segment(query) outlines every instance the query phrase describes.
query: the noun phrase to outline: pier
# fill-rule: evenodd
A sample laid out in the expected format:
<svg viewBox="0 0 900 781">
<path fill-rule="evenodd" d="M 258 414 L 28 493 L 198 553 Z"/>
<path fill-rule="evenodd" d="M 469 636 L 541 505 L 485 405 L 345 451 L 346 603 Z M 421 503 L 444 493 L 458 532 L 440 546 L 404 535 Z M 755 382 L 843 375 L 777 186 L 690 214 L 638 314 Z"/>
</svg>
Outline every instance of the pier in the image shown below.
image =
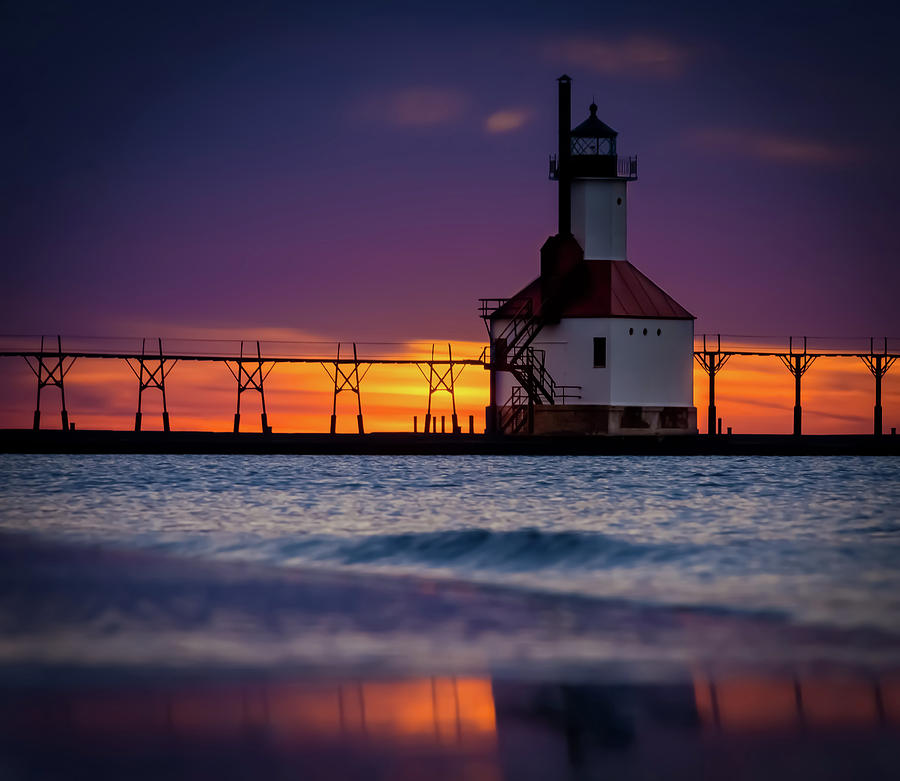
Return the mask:
<svg viewBox="0 0 900 781">
<path fill-rule="evenodd" d="M 66 401 L 66 378 L 76 364 L 96 360 L 124 362 L 138 381 L 133 433 L 150 434 L 142 430 L 144 392 L 151 391 L 161 394 L 163 434 L 173 433 L 165 380 L 180 362 L 222 363 L 232 376 L 237 394 L 231 435 L 243 434 L 241 404 L 244 393 L 258 394 L 261 410 L 258 432 L 263 436 L 272 436 L 266 403 L 266 379 L 281 364 L 314 364 L 322 367 L 332 384 L 329 435 L 337 435 L 338 399 L 343 392 L 355 396 L 357 435 L 365 435 L 363 383 L 370 369 L 375 365 L 413 366 L 422 377 L 424 414 L 420 433 L 418 415 L 412 415 L 413 433 L 438 434 L 438 421 L 431 408 L 435 394 L 447 394 L 452 411 L 449 428 L 441 419 L 441 433 L 459 436 L 475 435 L 473 416 L 469 415 L 468 426 L 461 425 L 457 411 L 456 384 L 465 367 L 490 368 L 490 356 L 485 348 L 478 356 L 454 357 L 451 343 L 430 345 L 430 351 L 421 357 L 397 353 L 397 344 L 241 341 L 64 337 L 60 334 L 53 337 L 0 337 L 0 358 L 23 359 L 36 379 L 36 398 L 31 430 L 42 430 L 42 394 L 49 386 L 59 390 L 61 430 L 75 434 Z M 777 358 L 792 376 L 794 395 L 792 436 L 800 437 L 803 431 L 802 379 L 818 359 L 862 362 L 874 378 L 873 436 L 883 436 L 882 382 L 900 355 L 896 340 L 884 337 L 862 340 L 785 337 L 781 340 L 704 334 L 695 339 L 694 359 L 708 376 L 707 436 L 723 437 L 716 396 L 716 380 L 732 359 Z"/>
<path fill-rule="evenodd" d="M 449 433 L 445 436 L 420 433 L 324 434 L 201 432 L 58 430 L 0 429 L 0 453 L 151 454 L 224 454 L 247 455 L 278 454 L 303 455 L 417 455 L 468 456 L 476 455 L 547 456 L 595 455 L 630 456 L 900 456 L 900 436 L 818 435 L 739 434 L 719 436 L 564 436 Z"/>
</svg>

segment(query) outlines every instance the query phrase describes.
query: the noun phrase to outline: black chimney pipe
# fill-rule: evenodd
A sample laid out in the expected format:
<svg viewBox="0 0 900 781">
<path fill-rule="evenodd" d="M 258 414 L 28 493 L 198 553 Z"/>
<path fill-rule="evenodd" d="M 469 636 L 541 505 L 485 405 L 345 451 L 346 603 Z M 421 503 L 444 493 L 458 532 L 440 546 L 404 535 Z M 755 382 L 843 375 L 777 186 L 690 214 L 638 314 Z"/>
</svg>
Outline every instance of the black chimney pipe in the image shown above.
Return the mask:
<svg viewBox="0 0 900 781">
<path fill-rule="evenodd" d="M 557 170 L 558 174 L 559 193 L 558 197 L 559 223 L 558 232 L 560 237 L 571 236 L 571 196 L 570 173 L 571 142 L 570 138 L 571 126 L 571 78 L 566 74 L 558 78 L 559 89 L 558 140 L 559 145 Z"/>
</svg>

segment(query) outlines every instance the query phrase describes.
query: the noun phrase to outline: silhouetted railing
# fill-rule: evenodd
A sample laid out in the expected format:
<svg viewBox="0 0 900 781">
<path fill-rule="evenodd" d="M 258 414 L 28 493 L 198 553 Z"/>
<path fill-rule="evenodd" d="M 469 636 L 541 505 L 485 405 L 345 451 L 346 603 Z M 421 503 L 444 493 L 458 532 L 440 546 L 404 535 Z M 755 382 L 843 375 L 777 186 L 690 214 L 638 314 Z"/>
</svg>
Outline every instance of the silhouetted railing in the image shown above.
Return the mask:
<svg viewBox="0 0 900 781">
<path fill-rule="evenodd" d="M 619 178 L 636 179 L 637 177 L 637 156 L 632 156 L 625 158 L 619 158 L 617 161 L 617 174 Z"/>
<path fill-rule="evenodd" d="M 636 179 L 638 174 L 637 156 L 619 157 L 616 162 L 616 177 L 631 180 Z M 557 155 L 554 154 L 549 156 L 549 171 L 548 176 L 550 180 L 557 181 L 559 178 L 559 165 Z"/>
</svg>

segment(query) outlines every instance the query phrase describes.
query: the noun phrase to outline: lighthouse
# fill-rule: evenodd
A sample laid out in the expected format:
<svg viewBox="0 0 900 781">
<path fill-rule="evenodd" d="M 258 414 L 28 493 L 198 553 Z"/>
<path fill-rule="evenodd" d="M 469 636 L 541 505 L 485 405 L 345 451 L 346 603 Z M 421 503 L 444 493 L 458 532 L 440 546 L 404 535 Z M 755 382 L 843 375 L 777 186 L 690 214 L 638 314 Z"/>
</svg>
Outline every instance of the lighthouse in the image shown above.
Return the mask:
<svg viewBox="0 0 900 781">
<path fill-rule="evenodd" d="M 637 157 L 619 157 L 616 131 L 599 118 L 597 104 L 591 103 L 586 120 L 571 128 L 571 77 L 559 77 L 558 151 L 550 160 L 550 179 L 558 182 L 558 233 L 548 238 L 540 250 L 540 275 L 509 299 L 481 299 L 481 309 L 490 337 L 490 401 L 486 416 L 488 432 L 506 434 L 591 434 L 602 435 L 693 434 L 697 433 L 692 383 L 694 316 L 628 261 L 627 247 L 627 187 L 637 179 Z"/>
</svg>

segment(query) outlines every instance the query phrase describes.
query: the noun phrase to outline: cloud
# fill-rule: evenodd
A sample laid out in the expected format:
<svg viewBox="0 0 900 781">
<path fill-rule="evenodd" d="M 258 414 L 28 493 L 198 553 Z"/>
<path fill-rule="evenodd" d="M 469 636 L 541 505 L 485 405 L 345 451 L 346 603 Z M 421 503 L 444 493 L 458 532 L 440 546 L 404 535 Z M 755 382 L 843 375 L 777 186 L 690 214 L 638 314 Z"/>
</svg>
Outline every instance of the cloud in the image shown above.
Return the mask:
<svg viewBox="0 0 900 781">
<path fill-rule="evenodd" d="M 419 86 L 389 91 L 366 98 L 355 113 L 367 119 L 373 119 L 397 127 L 431 127 L 453 122 L 462 116 L 467 109 L 469 101 L 466 94 L 457 89 L 426 86 Z"/>
<path fill-rule="evenodd" d="M 590 37 L 573 37 L 554 40 L 544 46 L 544 54 L 548 59 L 562 64 L 585 69 L 606 75 L 619 75 L 661 79 L 673 78 L 682 74 L 695 55 L 690 48 L 652 35 L 637 35 L 617 40 L 600 40 Z"/>
<path fill-rule="evenodd" d="M 838 166 L 857 161 L 860 155 L 854 150 L 819 140 L 764 132 L 747 129 L 708 128 L 695 130 L 688 134 L 688 141 L 690 145 L 725 154 L 766 161 L 815 166 Z"/>
<path fill-rule="evenodd" d="M 485 123 L 485 128 L 488 133 L 496 134 L 512 132 L 519 129 L 529 122 L 533 116 L 534 112 L 530 109 L 524 108 L 507 108 L 495 111 L 486 118 Z"/>
</svg>

